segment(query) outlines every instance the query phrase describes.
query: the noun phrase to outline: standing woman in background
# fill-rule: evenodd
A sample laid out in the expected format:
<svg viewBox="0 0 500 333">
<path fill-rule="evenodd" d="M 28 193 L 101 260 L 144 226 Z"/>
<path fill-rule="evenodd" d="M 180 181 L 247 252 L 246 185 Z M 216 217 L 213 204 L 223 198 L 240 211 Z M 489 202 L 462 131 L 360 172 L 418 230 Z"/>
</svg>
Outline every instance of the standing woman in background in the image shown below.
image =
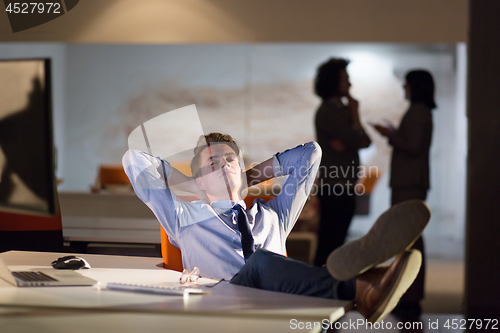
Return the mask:
<svg viewBox="0 0 500 333">
<path fill-rule="evenodd" d="M 398 129 L 394 129 L 378 125 L 374 127 L 382 135 L 387 137 L 389 144 L 393 146 L 390 186 L 392 190 L 391 204 L 394 205 L 407 200 L 416 199 L 425 200 L 430 187 L 429 174 L 429 153 L 432 135 L 433 123 L 431 110 L 437 108 L 434 99 L 435 84 L 432 76 L 427 70 L 412 70 L 406 74 L 405 93 L 405 98 L 411 102 L 410 106 L 403 118 Z M 399 311 L 406 316 L 410 315 L 414 318 L 418 318 L 421 312 L 420 301 L 424 296 L 424 282 L 425 272 L 424 249 L 422 237 L 420 237 L 412 247 L 421 251 L 423 257 L 422 267 L 414 283 L 403 297 L 395 312 L 397 316 Z"/>
</svg>

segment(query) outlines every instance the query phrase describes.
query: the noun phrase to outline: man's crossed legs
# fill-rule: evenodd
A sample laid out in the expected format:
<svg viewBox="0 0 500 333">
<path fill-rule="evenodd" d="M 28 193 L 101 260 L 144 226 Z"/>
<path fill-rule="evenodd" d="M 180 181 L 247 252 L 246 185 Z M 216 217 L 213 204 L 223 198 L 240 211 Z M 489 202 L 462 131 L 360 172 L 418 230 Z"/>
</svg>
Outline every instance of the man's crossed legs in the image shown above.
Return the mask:
<svg viewBox="0 0 500 333">
<path fill-rule="evenodd" d="M 326 266 L 316 267 L 261 249 L 254 253 L 235 277 L 234 276 L 230 283 L 261 289 L 303 295 L 354 301 L 359 312 L 372 323 L 385 318 L 397 304 L 400 298 L 411 285 L 418 273 L 421 263 L 421 253 L 416 250 L 408 250 L 423 231 L 430 218 L 430 211 L 423 201 L 411 200 L 392 207 L 379 217 L 367 234 L 361 238 L 343 245 L 332 252 L 328 258 Z M 375 266 L 395 256 L 396 258 L 390 266 L 377 267 Z"/>
</svg>

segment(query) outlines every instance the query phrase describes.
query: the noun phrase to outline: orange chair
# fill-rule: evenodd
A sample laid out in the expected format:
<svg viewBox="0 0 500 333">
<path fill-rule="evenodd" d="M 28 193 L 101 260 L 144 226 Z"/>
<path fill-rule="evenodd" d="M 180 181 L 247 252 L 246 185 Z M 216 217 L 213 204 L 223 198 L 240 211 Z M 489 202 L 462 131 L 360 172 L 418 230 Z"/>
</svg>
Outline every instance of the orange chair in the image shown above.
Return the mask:
<svg viewBox="0 0 500 333">
<path fill-rule="evenodd" d="M 183 269 L 181 252 L 178 248 L 171 244 L 168 239 L 168 236 L 162 226 L 161 229 L 161 249 L 163 261 L 163 266 L 164 268 L 182 272 Z"/>
<path fill-rule="evenodd" d="M 377 182 L 380 178 L 382 174 L 382 171 L 377 167 L 375 167 L 375 171 L 372 171 L 373 166 L 371 166 L 367 168 L 369 169 L 369 170 L 365 177 L 359 179 L 359 183 L 363 186 L 365 190 L 365 194 L 371 194 Z"/>
<path fill-rule="evenodd" d="M 163 268 L 179 271 L 181 272 L 183 270 L 182 261 L 182 257 L 180 249 L 171 244 L 168 239 L 168 236 L 163 228 L 161 228 L 161 249 L 163 261 Z M 244 200 L 247 207 L 250 207 L 253 202 L 256 198 L 261 198 L 266 202 L 273 198 L 272 196 L 247 196 Z M 193 200 L 195 199 L 184 197 L 183 200 Z"/>
<path fill-rule="evenodd" d="M 110 165 L 102 164 L 99 169 L 98 176 L 96 182 L 99 188 L 106 188 L 107 186 L 120 185 L 130 185 L 129 179 L 124 170 L 122 165 Z"/>
</svg>

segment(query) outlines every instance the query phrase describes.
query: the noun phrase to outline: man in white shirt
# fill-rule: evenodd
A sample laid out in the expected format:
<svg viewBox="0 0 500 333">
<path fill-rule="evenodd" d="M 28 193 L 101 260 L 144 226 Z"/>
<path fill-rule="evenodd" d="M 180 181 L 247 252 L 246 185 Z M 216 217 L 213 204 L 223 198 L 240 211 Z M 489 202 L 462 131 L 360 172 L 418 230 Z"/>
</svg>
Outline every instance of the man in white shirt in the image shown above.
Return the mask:
<svg viewBox="0 0 500 333">
<path fill-rule="evenodd" d="M 321 158 L 321 150 L 316 142 L 311 142 L 277 154 L 264 162 L 244 172 L 241 165 L 241 151 L 231 136 L 218 133 L 213 133 L 201 137 L 194 151 L 195 156 L 191 163 L 192 178 L 186 176 L 174 168 L 166 161 L 144 152 L 130 150 L 123 156 L 123 165 L 138 197 L 150 207 L 169 236 L 169 241 L 181 250 L 184 267 L 190 270 L 196 265 L 203 276 L 226 279 L 232 283 L 256 288 L 304 295 L 355 301 L 360 312 L 372 322 L 383 319 L 392 309 L 415 277 L 421 262 L 419 251 L 405 251 L 420 234 L 428 221 L 429 215 L 428 209 L 422 202 L 416 201 L 393 207 L 380 218 L 369 233 L 358 241 L 349 243 L 332 252 L 325 267 L 315 267 L 286 257 L 285 241 L 296 221 L 313 185 Z M 257 198 L 248 209 L 242 199 L 242 189 L 278 176 L 288 176 L 279 195 L 267 202 Z M 196 194 L 202 200 L 190 202 L 181 201 L 171 189 L 176 188 Z M 370 268 L 396 255 L 396 259 L 391 266 Z M 402 218 L 412 220 L 402 228 L 398 222 Z"/>
</svg>

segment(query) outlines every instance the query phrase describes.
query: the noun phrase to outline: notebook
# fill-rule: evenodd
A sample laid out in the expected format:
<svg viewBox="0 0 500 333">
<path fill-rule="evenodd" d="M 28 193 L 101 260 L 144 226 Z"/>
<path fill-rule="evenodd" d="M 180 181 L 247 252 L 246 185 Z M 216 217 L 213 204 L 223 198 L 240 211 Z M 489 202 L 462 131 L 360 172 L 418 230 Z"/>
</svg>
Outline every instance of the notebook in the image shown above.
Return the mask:
<svg viewBox="0 0 500 333">
<path fill-rule="evenodd" d="M 91 279 L 71 270 L 56 270 L 51 268 L 26 271 L 15 271 L 11 272 L 0 257 L 0 278 L 18 287 L 28 287 L 51 286 L 90 286 L 96 284 L 98 281 Z"/>
</svg>

